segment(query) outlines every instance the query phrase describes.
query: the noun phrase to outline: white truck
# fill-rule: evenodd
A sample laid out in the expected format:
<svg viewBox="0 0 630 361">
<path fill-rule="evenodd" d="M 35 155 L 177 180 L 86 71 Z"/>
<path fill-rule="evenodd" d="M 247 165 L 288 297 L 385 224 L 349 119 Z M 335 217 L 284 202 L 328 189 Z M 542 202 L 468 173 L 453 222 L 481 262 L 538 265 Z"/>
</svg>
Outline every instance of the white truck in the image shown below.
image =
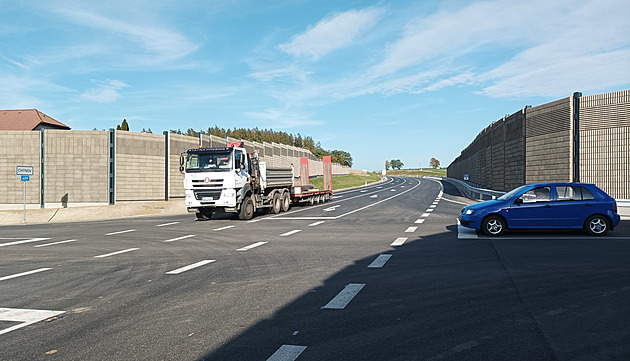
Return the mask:
<svg viewBox="0 0 630 361">
<path fill-rule="evenodd" d="M 315 189 L 308 182 L 308 173 L 301 172 L 301 185 L 294 185 L 293 168 L 267 168 L 266 162 L 259 162 L 256 151 L 250 155 L 240 142 L 235 142 L 226 147 L 189 149 L 180 159 L 180 171 L 185 172 L 184 184 L 185 192 L 185 202 L 188 212 L 195 213 L 198 220 L 209 220 L 213 213 L 236 213 L 240 219 L 247 220 L 252 218 L 258 209 L 267 210 L 272 213 L 287 212 L 292 204 L 301 203 L 313 204 L 327 201 L 332 198 L 332 172 L 324 172 L 324 190 Z M 325 171 L 332 168 L 324 166 Z M 325 162 L 330 163 L 329 157 Z"/>
</svg>

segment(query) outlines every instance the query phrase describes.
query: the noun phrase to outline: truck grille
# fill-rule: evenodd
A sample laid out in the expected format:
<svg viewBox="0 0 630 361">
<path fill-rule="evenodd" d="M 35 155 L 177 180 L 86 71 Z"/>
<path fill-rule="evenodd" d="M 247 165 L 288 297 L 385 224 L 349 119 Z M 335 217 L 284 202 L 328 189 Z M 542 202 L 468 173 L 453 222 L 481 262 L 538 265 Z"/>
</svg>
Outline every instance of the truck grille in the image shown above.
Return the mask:
<svg viewBox="0 0 630 361">
<path fill-rule="evenodd" d="M 211 180 L 207 183 L 203 180 L 192 180 L 192 185 L 193 189 L 197 188 L 216 187 L 222 188 L 223 184 L 223 180 L 219 179 L 215 180 Z"/>
<path fill-rule="evenodd" d="M 219 199 L 221 195 L 221 189 L 208 189 L 206 190 L 194 190 L 194 194 L 196 199 L 199 200 L 211 200 L 208 198 L 212 197 L 212 200 L 215 201 Z"/>
</svg>

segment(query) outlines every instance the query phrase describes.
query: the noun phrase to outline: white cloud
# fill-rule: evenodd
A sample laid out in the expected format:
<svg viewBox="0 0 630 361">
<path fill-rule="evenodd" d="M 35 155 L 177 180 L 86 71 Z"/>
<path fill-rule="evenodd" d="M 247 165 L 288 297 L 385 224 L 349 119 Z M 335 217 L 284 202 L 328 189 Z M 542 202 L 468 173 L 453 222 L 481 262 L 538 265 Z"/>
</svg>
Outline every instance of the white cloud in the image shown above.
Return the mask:
<svg viewBox="0 0 630 361">
<path fill-rule="evenodd" d="M 265 127 L 280 129 L 286 129 L 304 126 L 310 126 L 321 125 L 322 122 L 312 119 L 306 115 L 300 113 L 289 109 L 277 108 L 272 108 L 257 112 L 245 112 L 246 115 L 254 119 L 258 122 L 264 121 Z"/>
<path fill-rule="evenodd" d="M 322 20 L 314 26 L 309 28 L 306 32 L 294 36 L 289 43 L 283 44 L 279 46 L 281 50 L 289 54 L 300 57 L 306 57 L 313 60 L 317 60 L 335 50 L 343 47 L 351 43 L 360 32 L 368 29 L 375 25 L 375 24 L 382 14 L 384 10 L 377 8 L 370 8 L 362 10 L 351 10 Z"/>
<path fill-rule="evenodd" d="M 81 99 L 102 103 L 111 103 L 117 101 L 121 96 L 118 91 L 129 86 L 122 81 L 116 80 L 109 80 L 104 82 L 100 82 L 99 86 L 97 88 L 91 89 L 80 95 Z"/>
</svg>

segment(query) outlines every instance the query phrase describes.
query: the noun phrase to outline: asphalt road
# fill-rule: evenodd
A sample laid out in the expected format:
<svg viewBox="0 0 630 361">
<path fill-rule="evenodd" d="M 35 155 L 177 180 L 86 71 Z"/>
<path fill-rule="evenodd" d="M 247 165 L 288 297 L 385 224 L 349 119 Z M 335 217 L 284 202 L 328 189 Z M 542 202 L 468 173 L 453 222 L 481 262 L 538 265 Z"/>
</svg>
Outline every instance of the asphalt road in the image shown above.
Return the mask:
<svg viewBox="0 0 630 361">
<path fill-rule="evenodd" d="M 206 222 L 195 221 L 194 215 L 134 218 L 128 220 L 0 227 L 0 360 L 466 360 L 629 360 L 630 352 L 630 223 L 625 221 L 606 237 L 588 237 L 580 232 L 514 232 L 492 239 L 459 229 L 455 219 L 464 203 L 471 203 L 448 186 L 429 179 L 393 178 L 389 182 L 338 193 L 332 201 L 311 207 L 297 207 L 278 216 L 261 214 L 252 221 L 240 221 L 224 214 Z"/>
</svg>

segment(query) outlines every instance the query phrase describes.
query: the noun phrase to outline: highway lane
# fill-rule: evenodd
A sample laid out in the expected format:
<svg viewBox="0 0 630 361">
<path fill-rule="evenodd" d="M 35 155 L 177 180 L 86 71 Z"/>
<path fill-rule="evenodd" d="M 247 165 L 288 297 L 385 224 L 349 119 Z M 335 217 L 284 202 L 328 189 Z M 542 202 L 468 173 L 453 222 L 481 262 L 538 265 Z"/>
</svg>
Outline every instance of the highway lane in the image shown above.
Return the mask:
<svg viewBox="0 0 630 361">
<path fill-rule="evenodd" d="M 395 178 L 385 183 L 337 193 L 332 201 L 310 207 L 297 207 L 281 215 L 262 215 L 251 221 L 240 221 L 224 215 L 207 222 L 197 222 L 191 215 L 66 224 L 0 227 L 0 278 L 16 276 L 0 281 L 0 331 L 15 328 L 0 335 L 0 360 L 33 360 L 57 357 L 66 360 L 102 359 L 237 360 L 296 359 L 300 360 L 519 359 L 625 359 L 628 353 L 628 309 L 630 232 L 625 224 L 603 240 L 568 232 L 516 233 L 500 239 L 459 239 L 455 218 L 465 200 L 447 186 L 428 179 Z M 60 311 L 55 314 L 21 310 Z"/>
</svg>

